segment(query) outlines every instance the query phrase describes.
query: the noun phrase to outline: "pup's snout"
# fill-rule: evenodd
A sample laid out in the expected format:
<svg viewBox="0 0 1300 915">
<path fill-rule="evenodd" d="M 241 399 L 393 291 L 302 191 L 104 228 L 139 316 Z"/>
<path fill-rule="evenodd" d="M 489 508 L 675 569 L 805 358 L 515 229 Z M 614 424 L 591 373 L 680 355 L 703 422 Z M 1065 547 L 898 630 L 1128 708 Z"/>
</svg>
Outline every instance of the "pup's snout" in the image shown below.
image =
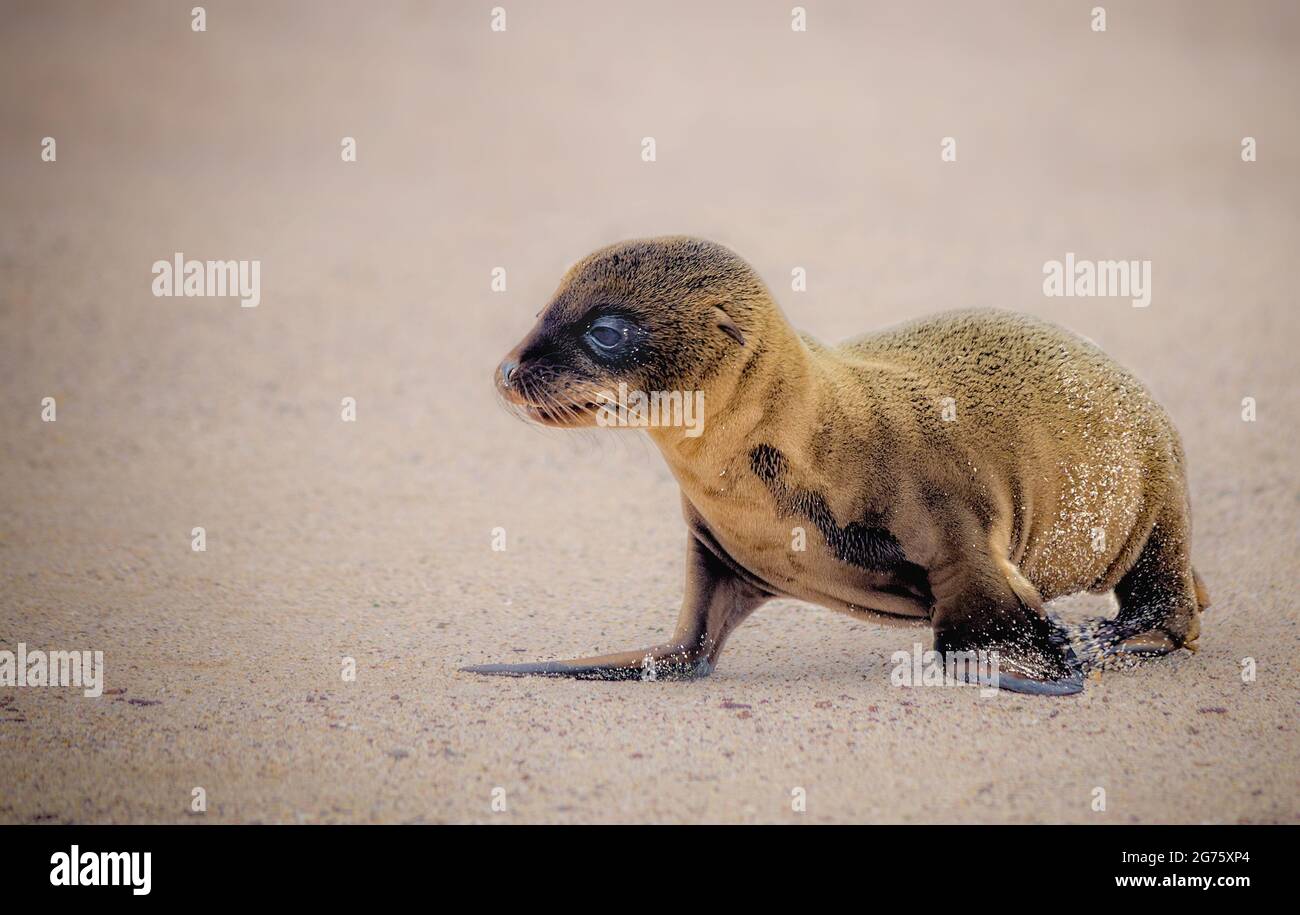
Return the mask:
<svg viewBox="0 0 1300 915">
<path fill-rule="evenodd" d="M 521 404 L 525 403 L 522 384 L 524 375 L 518 356 L 518 351 L 514 350 L 497 367 L 495 377 L 496 387 L 500 396 L 509 403 L 516 404 Z"/>
</svg>

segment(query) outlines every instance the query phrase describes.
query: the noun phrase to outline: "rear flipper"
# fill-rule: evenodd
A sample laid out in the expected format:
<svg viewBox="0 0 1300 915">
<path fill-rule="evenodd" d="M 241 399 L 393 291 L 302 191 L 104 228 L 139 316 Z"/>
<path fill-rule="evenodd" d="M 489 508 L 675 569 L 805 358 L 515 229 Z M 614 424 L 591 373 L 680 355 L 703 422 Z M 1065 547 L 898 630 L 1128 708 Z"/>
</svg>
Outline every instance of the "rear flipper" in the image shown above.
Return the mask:
<svg viewBox="0 0 1300 915">
<path fill-rule="evenodd" d="M 1095 617 L 1082 620 L 1057 620 L 1077 650 L 1083 667 L 1088 670 L 1104 667 L 1109 660 L 1124 657 L 1137 658 L 1162 656 L 1175 650 L 1179 647 L 1168 633 L 1155 627 L 1147 620 L 1123 620 Z"/>
<path fill-rule="evenodd" d="M 1114 620 L 1092 620 L 1072 628 L 1090 665 L 1100 666 L 1107 659 L 1118 656 L 1153 657 L 1168 654 L 1180 648 L 1196 651 L 1200 632 L 1200 613 L 1209 606 L 1210 598 L 1202 581 L 1190 564 L 1185 505 L 1165 511 L 1154 525 L 1133 566 L 1116 585 L 1115 594 L 1121 609 Z"/>
</svg>

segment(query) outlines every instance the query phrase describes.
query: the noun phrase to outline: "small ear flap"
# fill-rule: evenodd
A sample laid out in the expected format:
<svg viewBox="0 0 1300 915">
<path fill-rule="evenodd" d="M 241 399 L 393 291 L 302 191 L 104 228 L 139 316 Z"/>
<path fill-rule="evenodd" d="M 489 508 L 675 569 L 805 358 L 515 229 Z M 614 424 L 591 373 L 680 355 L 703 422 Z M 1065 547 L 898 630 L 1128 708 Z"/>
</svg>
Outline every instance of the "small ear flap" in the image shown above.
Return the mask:
<svg viewBox="0 0 1300 915">
<path fill-rule="evenodd" d="M 742 332 L 727 314 L 719 308 L 715 308 L 719 328 L 743 347 L 745 344 L 745 339 Z"/>
</svg>

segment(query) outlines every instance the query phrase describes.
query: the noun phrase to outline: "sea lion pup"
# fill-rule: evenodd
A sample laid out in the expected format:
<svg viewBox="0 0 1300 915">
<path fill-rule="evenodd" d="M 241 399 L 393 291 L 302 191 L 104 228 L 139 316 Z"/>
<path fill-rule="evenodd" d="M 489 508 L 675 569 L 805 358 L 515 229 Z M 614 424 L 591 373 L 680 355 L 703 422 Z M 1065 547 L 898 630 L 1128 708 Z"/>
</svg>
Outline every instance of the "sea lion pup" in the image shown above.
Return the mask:
<svg viewBox="0 0 1300 915">
<path fill-rule="evenodd" d="M 1119 617 L 1100 625 L 1105 651 L 1155 654 L 1195 647 L 1205 596 L 1189 560 L 1189 507 L 1181 442 L 1169 418 L 1137 380 L 1089 342 L 1033 317 L 993 310 L 944 313 L 828 347 L 793 331 L 754 270 L 732 251 L 703 239 L 668 237 L 619 243 L 592 253 L 569 270 L 535 327 L 497 369 L 496 384 L 504 399 L 535 423 L 556 427 L 595 426 L 614 391 L 704 392 L 703 429 L 661 424 L 647 430 L 679 482 L 688 531 L 685 594 L 676 631 L 668 643 L 643 650 L 558 662 L 467 667 L 477 673 L 609 679 L 691 677 L 710 673 L 729 634 L 769 597 L 794 597 L 864 618 L 931 624 L 936 651 L 997 651 L 999 686 L 1022 692 L 1064 694 L 1082 690 L 1082 668 L 1061 629 L 1043 613 L 1044 601 L 1077 591 L 1116 591 Z"/>
</svg>

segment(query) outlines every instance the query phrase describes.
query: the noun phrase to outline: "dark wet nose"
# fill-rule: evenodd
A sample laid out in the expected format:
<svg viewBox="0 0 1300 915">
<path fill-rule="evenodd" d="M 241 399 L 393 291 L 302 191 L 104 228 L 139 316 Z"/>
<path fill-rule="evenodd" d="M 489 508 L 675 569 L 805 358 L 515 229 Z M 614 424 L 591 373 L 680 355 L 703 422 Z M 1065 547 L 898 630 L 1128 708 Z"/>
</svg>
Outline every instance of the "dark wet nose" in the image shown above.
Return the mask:
<svg viewBox="0 0 1300 915">
<path fill-rule="evenodd" d="M 500 364 L 500 379 L 503 386 L 509 387 L 518 371 L 518 361 L 508 358 Z"/>
</svg>

